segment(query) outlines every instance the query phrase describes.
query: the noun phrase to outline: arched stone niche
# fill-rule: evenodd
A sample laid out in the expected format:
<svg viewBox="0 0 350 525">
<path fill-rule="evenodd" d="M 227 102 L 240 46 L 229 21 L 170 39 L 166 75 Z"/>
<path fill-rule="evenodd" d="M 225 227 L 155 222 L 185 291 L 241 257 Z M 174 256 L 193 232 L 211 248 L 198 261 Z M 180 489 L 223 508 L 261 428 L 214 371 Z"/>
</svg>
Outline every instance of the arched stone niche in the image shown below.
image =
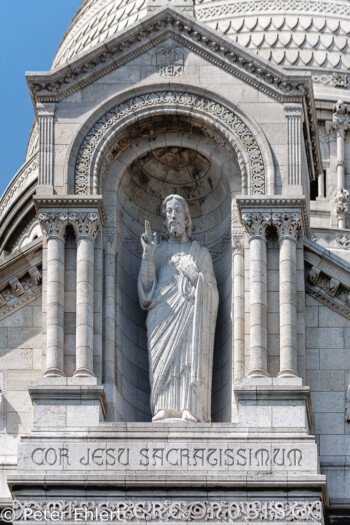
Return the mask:
<svg viewBox="0 0 350 525">
<path fill-rule="evenodd" d="M 81 195 L 96 194 L 101 193 L 105 177 L 114 155 L 111 146 L 117 136 L 128 136 L 131 129 L 136 134 L 139 124 L 150 117 L 154 120 L 165 115 L 170 118 L 174 116 L 187 120 L 200 122 L 202 129 L 211 129 L 229 148 L 234 149 L 240 166 L 242 181 L 242 194 L 269 195 L 274 194 L 275 179 L 274 166 L 271 150 L 262 130 L 252 118 L 242 113 L 238 107 L 234 107 L 213 93 L 203 92 L 189 85 L 184 93 L 183 86 L 173 86 L 170 92 L 168 86 L 159 85 L 154 92 L 145 92 L 143 87 L 131 96 L 127 93 L 120 97 L 118 103 L 111 101 L 105 104 L 86 122 L 76 137 L 69 154 L 66 177 L 68 193 L 72 192 Z"/>
<path fill-rule="evenodd" d="M 242 174 L 234 150 L 226 145 L 214 131 L 194 121 L 173 117 L 164 117 L 138 126 L 125 138 L 127 146 L 118 137 L 114 149 L 115 157 L 105 175 L 103 197 L 108 219 L 105 229 L 116 232 L 118 249 L 117 272 L 117 366 L 118 411 L 120 420 L 135 421 L 150 421 L 147 339 L 145 327 L 146 315 L 139 306 L 137 294 L 137 280 L 141 259 L 141 248 L 140 237 L 143 232 L 146 219 L 150 221 L 153 231 L 157 231 L 159 241 L 165 236 L 165 230 L 160 213 L 162 200 L 170 193 L 178 193 L 187 199 L 193 220 L 193 238 L 209 249 L 212 254 L 220 298 L 215 344 L 212 399 L 212 421 L 229 421 L 231 417 L 232 366 L 231 275 L 232 258 L 231 241 L 231 210 L 233 197 L 242 191 Z"/>
</svg>

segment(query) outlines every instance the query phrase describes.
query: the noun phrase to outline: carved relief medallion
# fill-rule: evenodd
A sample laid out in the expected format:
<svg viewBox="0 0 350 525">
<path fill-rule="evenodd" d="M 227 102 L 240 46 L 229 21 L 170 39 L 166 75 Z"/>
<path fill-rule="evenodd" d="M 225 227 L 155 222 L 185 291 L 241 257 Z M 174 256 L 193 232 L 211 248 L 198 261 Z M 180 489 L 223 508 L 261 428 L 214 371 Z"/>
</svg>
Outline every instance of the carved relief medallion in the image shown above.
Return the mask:
<svg viewBox="0 0 350 525">
<path fill-rule="evenodd" d="M 177 77 L 184 73 L 184 54 L 180 48 L 176 47 L 167 47 L 157 52 L 156 57 L 157 64 L 159 73 L 162 77 L 171 78 Z"/>
</svg>

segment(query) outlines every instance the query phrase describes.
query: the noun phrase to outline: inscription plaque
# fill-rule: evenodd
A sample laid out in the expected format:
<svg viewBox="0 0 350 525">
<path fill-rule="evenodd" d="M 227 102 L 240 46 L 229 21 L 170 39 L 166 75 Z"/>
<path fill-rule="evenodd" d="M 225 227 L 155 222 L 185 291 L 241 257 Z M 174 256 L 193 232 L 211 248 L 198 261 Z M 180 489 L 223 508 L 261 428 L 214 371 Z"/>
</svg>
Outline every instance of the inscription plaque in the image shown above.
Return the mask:
<svg viewBox="0 0 350 525">
<path fill-rule="evenodd" d="M 106 442 L 100 443 L 30 444 L 20 444 L 19 469 L 24 470 L 88 470 L 117 471 L 129 469 L 143 471 L 161 470 L 184 471 L 257 471 L 286 470 L 315 470 L 316 460 L 313 447 L 309 445 L 292 446 L 251 444 L 253 445 L 225 443 L 215 444 L 173 443 L 159 444 L 153 443 L 121 443 Z"/>
</svg>

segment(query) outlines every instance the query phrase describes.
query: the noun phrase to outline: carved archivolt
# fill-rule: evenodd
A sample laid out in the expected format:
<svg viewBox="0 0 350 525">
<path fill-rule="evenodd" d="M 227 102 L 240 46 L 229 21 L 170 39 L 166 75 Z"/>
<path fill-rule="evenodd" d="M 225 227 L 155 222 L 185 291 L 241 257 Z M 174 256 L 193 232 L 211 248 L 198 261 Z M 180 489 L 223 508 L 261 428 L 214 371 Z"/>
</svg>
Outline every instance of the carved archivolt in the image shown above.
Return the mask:
<svg viewBox="0 0 350 525">
<path fill-rule="evenodd" d="M 241 155 L 239 159 L 242 174 L 247 173 L 248 185 L 248 191 L 253 194 L 266 194 L 266 169 L 262 151 L 254 134 L 240 117 L 227 107 L 220 103 L 200 95 L 174 91 L 160 91 L 156 93 L 146 94 L 131 98 L 110 110 L 94 124 L 86 136 L 79 150 L 75 166 L 74 181 L 74 190 L 76 194 L 98 193 L 101 189 L 100 173 L 106 158 L 104 154 L 110 139 L 115 138 L 115 134 L 136 121 L 138 115 L 148 118 L 176 111 L 176 114 L 200 118 L 205 126 L 208 124 L 218 131 L 235 150 L 239 149 Z M 244 180 L 242 186 L 245 187 Z"/>
</svg>

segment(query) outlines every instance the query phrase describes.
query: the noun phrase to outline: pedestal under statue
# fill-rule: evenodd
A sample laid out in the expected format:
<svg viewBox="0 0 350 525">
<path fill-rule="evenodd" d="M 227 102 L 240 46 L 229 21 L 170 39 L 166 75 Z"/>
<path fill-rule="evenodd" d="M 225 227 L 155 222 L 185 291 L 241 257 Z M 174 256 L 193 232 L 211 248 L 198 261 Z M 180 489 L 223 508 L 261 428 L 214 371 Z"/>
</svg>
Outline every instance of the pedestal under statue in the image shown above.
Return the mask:
<svg viewBox="0 0 350 525">
<path fill-rule="evenodd" d="M 157 245 L 156 233 L 152 234 L 150 224 L 146 220 L 145 231 L 141 238 L 143 253 L 138 282 L 138 292 L 141 306 L 148 311 L 147 328 L 151 390 L 151 409 L 154 421 L 176 418 L 194 422 L 210 422 L 211 408 L 211 388 L 214 336 L 218 305 L 218 293 L 210 252 L 191 239 L 192 223 L 186 200 L 178 195 L 169 195 L 162 204 L 162 215 L 169 234 L 169 239 Z"/>
</svg>

